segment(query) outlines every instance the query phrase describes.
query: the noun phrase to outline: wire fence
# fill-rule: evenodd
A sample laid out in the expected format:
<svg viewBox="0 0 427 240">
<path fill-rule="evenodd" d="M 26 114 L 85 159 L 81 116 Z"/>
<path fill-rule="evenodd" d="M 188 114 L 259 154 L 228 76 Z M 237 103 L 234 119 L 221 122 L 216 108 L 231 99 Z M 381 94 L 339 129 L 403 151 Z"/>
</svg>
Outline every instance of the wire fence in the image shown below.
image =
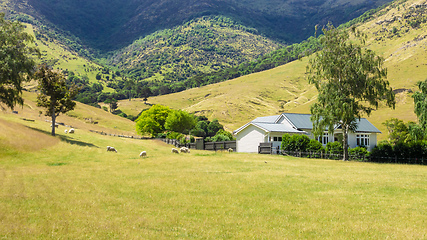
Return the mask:
<svg viewBox="0 0 427 240">
<path fill-rule="evenodd" d="M 310 158 L 325 159 L 338 160 L 342 160 L 343 158 L 343 154 L 339 154 L 320 152 L 310 152 L 290 151 L 286 151 L 282 150 L 281 153 L 283 155 L 297 157 Z M 369 161 L 369 158 L 364 155 L 356 154 L 349 154 L 349 160 L 354 161 L 360 161 L 364 162 Z"/>
<path fill-rule="evenodd" d="M 427 165 L 427 158 L 421 157 L 415 158 L 417 157 L 411 157 L 411 158 L 399 156 L 390 156 L 386 157 L 382 156 L 381 157 L 375 156 L 368 156 L 361 154 L 349 154 L 349 160 L 352 161 L 368 162 L 383 163 L 407 164 L 422 165 Z M 308 152 L 290 151 L 286 151 L 282 150 L 281 153 L 283 155 L 296 157 L 309 158 L 325 159 L 338 160 L 343 160 L 343 154 L 336 154 L 320 152 Z"/>
</svg>

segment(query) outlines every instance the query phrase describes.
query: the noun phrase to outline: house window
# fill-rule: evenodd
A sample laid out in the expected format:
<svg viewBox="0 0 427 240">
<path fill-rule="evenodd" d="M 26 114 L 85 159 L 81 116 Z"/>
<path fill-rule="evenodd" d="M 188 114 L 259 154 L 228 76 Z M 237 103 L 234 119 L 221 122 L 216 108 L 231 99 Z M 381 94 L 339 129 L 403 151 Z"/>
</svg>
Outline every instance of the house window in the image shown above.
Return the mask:
<svg viewBox="0 0 427 240">
<path fill-rule="evenodd" d="M 282 141 L 282 137 L 273 137 L 273 141 L 277 141 L 281 142 Z"/>
<path fill-rule="evenodd" d="M 323 136 L 318 137 L 318 138 L 317 140 L 324 145 L 326 145 L 329 141 L 329 137 L 328 133 L 324 133 Z"/>
<path fill-rule="evenodd" d="M 369 146 L 369 135 L 367 134 L 357 134 L 356 137 L 356 145 L 359 146 Z"/>
</svg>

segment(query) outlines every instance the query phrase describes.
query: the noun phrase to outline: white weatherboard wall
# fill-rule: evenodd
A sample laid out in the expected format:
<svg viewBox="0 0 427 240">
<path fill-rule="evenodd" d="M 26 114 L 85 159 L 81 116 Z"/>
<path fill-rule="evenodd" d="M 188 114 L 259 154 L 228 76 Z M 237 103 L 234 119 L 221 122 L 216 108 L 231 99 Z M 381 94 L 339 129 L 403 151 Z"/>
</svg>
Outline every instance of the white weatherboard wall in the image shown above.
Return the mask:
<svg viewBox="0 0 427 240">
<path fill-rule="evenodd" d="M 266 140 L 265 132 L 258 128 L 252 125 L 249 125 L 239 133 L 236 137 L 236 148 L 237 152 L 239 152 L 258 153 L 258 148 L 259 144 L 265 142 Z"/>
<path fill-rule="evenodd" d="M 349 132 L 348 137 L 348 143 L 350 148 L 354 148 L 358 146 L 357 145 L 356 141 L 357 137 L 355 137 L 359 134 L 368 135 L 369 137 L 369 146 L 365 146 L 369 152 L 370 151 L 376 146 L 377 140 L 377 133 L 357 133 Z"/>
</svg>

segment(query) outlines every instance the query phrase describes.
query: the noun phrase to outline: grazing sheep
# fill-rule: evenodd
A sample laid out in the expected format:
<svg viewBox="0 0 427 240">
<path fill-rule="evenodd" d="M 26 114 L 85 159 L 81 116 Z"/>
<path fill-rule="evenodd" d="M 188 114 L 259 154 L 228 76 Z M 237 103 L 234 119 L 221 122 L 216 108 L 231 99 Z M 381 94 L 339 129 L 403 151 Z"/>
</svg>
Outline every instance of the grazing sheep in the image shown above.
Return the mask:
<svg viewBox="0 0 427 240">
<path fill-rule="evenodd" d="M 68 132 L 67 128 L 66 130 L 65 128 L 64 133 L 67 134 Z"/>
<path fill-rule="evenodd" d="M 229 153 L 232 153 L 233 151 L 232 147 L 231 149 L 230 147 L 228 150 Z"/>
<path fill-rule="evenodd" d="M 70 134 L 75 132 L 74 128 L 72 128 L 68 131 Z"/>
<path fill-rule="evenodd" d="M 174 153 L 180 154 L 179 153 L 178 149 L 172 148 L 171 152 Z"/>
<path fill-rule="evenodd" d="M 117 153 L 117 151 L 114 147 L 108 146 L 107 147 L 107 151 L 113 151 Z"/>
<path fill-rule="evenodd" d="M 142 157 L 148 156 L 147 155 L 146 151 L 142 151 L 139 156 Z"/>
<path fill-rule="evenodd" d="M 60 126 L 57 124 L 55 124 L 55 128 L 58 128 Z M 52 124 L 49 126 L 52 127 Z"/>
<path fill-rule="evenodd" d="M 180 152 L 185 153 L 190 153 L 190 149 L 186 147 L 181 147 L 180 150 Z"/>
</svg>

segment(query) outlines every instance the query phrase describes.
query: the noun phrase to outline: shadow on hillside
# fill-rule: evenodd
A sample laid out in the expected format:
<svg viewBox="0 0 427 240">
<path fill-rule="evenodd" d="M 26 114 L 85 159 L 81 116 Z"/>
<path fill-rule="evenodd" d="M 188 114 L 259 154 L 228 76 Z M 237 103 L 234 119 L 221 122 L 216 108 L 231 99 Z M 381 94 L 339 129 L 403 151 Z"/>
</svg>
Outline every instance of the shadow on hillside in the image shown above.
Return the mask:
<svg viewBox="0 0 427 240">
<path fill-rule="evenodd" d="M 67 136 L 60 135 L 56 134 L 56 137 L 60 137 L 58 138 L 62 141 L 64 141 L 70 144 L 75 144 L 79 146 L 93 147 L 98 148 L 100 148 L 99 147 L 93 144 L 76 140 L 71 137 Z M 52 132 L 30 127 L 27 128 L 29 128 L 36 131 L 46 134 L 51 135 L 51 133 Z"/>
<path fill-rule="evenodd" d="M 75 144 L 80 146 L 84 146 L 91 147 L 99 148 L 99 147 L 93 144 L 80 141 L 72 139 L 71 137 L 67 136 L 58 135 L 62 142 L 63 141 L 64 141 L 70 144 Z"/>
</svg>

